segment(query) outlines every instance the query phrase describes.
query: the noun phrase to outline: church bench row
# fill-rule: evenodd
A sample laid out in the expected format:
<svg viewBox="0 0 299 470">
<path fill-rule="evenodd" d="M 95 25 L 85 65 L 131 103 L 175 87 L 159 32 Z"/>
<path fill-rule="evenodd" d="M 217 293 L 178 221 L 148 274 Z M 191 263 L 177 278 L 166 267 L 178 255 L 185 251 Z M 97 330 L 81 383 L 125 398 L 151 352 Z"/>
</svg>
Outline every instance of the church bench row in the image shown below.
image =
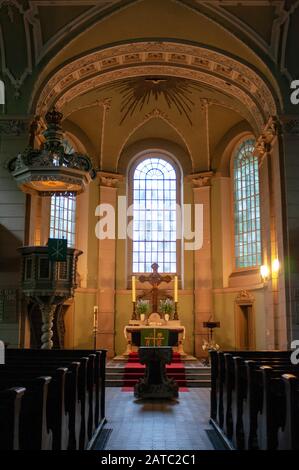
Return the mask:
<svg viewBox="0 0 299 470">
<path fill-rule="evenodd" d="M 67 365 L 67 372 L 58 392 L 55 388 L 55 406 L 67 412 L 69 421 L 69 448 L 75 448 L 74 440 L 80 443 L 80 448 L 84 448 L 91 437 L 99 421 L 95 411 L 100 408 L 96 404 L 99 400 L 93 380 L 93 374 L 95 362 L 95 355 L 91 354 L 87 357 L 81 357 L 78 362 L 73 362 L 69 365 L 69 359 L 45 357 L 41 359 L 30 357 L 10 357 L 7 354 L 6 364 L 6 368 L 11 376 L 15 377 L 21 367 L 22 374 L 27 373 L 36 376 L 46 373 L 54 379 L 61 366 Z M 54 449 L 60 448 L 60 438 L 58 438 L 58 442 L 54 441 Z M 49 386 L 49 392 L 52 388 L 52 381 Z M 47 403 L 53 403 L 49 399 Z M 55 380 L 53 385 L 56 385 Z"/>
<path fill-rule="evenodd" d="M 14 416 L 7 416 L 7 412 L 3 412 L 6 403 L 1 401 L 0 406 L 1 413 L 0 416 L 0 437 L 1 435 L 0 446 L 0 450 L 16 450 L 20 449 L 29 450 L 44 450 L 51 449 L 53 440 L 51 431 L 47 429 L 46 408 L 48 390 L 48 386 L 52 377 L 30 377 L 20 377 L 20 381 L 2 379 L 0 382 L 0 390 L 1 394 L 0 398 L 12 392 L 17 382 L 21 384 L 24 391 L 23 395 L 11 410 L 14 411 Z M 2 447 L 6 444 L 13 445 L 13 447 Z"/>
<path fill-rule="evenodd" d="M 106 351 L 98 351 L 82 350 L 72 351 L 10 350 L 6 350 L 6 366 L 1 366 L 0 381 L 2 376 L 2 390 L 6 383 L 6 388 L 22 384 L 27 389 L 20 401 L 24 406 L 20 414 L 21 434 L 27 425 L 30 430 L 33 423 L 24 421 L 23 416 L 26 416 L 26 406 L 31 394 L 31 384 L 39 376 L 48 376 L 47 390 L 44 390 L 44 403 L 35 411 L 37 415 L 45 414 L 45 421 L 53 435 L 53 443 L 49 444 L 46 437 L 39 448 L 60 448 L 64 449 L 85 448 L 92 437 L 95 430 L 105 417 L 105 369 Z M 44 435 L 44 429 L 39 427 L 40 434 Z M 62 375 L 60 383 L 58 379 L 60 373 Z M 56 415 L 61 411 L 60 418 Z"/>
<path fill-rule="evenodd" d="M 43 366 L 37 366 L 29 367 L 22 365 L 20 370 L 20 366 L 5 366 L 5 371 L 1 365 L 0 369 L 0 387 L 4 387 L 13 386 L 17 383 L 24 386 L 26 390 L 23 400 L 20 427 L 21 428 L 20 443 L 20 448 L 28 448 L 28 444 L 25 444 L 22 435 L 26 440 L 28 426 L 34 430 L 34 434 L 38 437 L 30 444 L 30 448 L 34 449 L 39 448 L 43 449 L 48 448 L 47 439 L 43 439 L 45 426 L 51 431 L 52 437 L 52 443 L 51 448 L 58 450 L 63 449 L 67 449 L 74 435 L 74 430 L 72 426 L 72 412 L 71 408 L 67 409 L 66 392 L 68 382 L 72 380 L 71 374 L 67 368 L 50 368 Z M 28 423 L 25 418 L 27 413 L 26 402 L 32 391 L 32 384 L 38 379 L 42 381 L 45 377 L 49 379 L 45 387 L 41 390 L 38 399 L 34 401 L 32 410 L 38 418 L 36 422 L 32 423 L 29 416 Z M 76 414 L 75 419 L 79 420 L 83 419 L 80 414 Z M 70 401 L 71 406 L 73 401 Z"/>
<path fill-rule="evenodd" d="M 299 368 L 290 363 L 290 352 L 280 351 L 253 352 L 249 351 L 227 352 L 218 352 L 211 351 L 212 384 L 211 395 L 211 419 L 234 448 L 241 449 L 253 449 L 292 448 L 292 443 L 286 436 L 290 414 L 285 411 L 285 407 L 289 407 L 289 379 L 281 377 L 288 373 L 296 379 L 299 372 Z M 267 372 L 271 374 L 272 387 L 267 386 Z M 279 402 L 281 406 L 269 410 L 275 402 Z M 278 436 L 284 436 L 282 440 L 278 441 Z"/>
<path fill-rule="evenodd" d="M 15 449 L 19 449 L 19 419 L 22 402 L 22 399 L 26 390 L 25 388 L 21 387 L 15 387 L 10 389 L 0 390 L 0 450 Z"/>
<path fill-rule="evenodd" d="M 71 359 L 74 361 L 84 356 L 89 356 L 92 352 L 96 354 L 95 374 L 94 379 L 96 386 L 97 395 L 100 397 L 99 403 L 97 403 L 96 416 L 97 419 L 102 420 L 105 418 L 105 379 L 106 357 L 106 350 L 95 350 L 97 351 L 83 349 L 77 350 L 70 350 L 66 349 L 62 350 L 46 350 L 24 349 L 7 349 L 7 358 L 15 356 L 17 358 L 25 357 L 26 359 L 39 357 L 43 360 L 48 357 L 59 359 L 58 358 L 69 360 Z"/>
</svg>

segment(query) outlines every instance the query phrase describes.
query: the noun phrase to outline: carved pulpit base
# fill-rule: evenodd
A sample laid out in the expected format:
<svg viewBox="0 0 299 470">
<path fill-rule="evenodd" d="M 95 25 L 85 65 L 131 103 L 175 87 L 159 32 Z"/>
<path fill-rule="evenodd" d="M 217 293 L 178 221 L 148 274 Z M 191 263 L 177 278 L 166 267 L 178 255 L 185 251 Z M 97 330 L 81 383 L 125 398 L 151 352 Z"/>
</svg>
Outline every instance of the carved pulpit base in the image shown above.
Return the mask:
<svg viewBox="0 0 299 470">
<path fill-rule="evenodd" d="M 170 364 L 172 360 L 172 347 L 139 347 L 139 353 L 140 363 L 146 365 L 145 374 L 143 378 L 135 385 L 134 394 L 135 398 L 139 399 L 152 398 L 166 398 L 170 399 L 178 397 L 178 383 L 173 379 L 169 379 L 166 374 L 166 364 Z"/>
</svg>

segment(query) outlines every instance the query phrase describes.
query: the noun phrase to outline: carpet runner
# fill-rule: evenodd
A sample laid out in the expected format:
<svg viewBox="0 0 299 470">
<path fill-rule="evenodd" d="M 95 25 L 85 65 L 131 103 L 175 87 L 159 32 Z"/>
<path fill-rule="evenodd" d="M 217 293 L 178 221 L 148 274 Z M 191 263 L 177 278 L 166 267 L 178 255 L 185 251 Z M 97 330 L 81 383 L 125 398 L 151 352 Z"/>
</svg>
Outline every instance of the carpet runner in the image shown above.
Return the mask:
<svg viewBox="0 0 299 470">
<path fill-rule="evenodd" d="M 126 392 L 133 391 L 135 385 L 138 381 L 144 375 L 145 365 L 140 364 L 138 353 L 130 353 L 128 360 L 125 366 L 123 380 L 123 384 L 122 391 Z M 182 361 L 179 353 L 173 353 L 172 363 L 166 366 L 167 376 L 174 379 L 178 384 L 180 393 L 181 392 L 189 391 L 186 385 L 185 365 Z"/>
</svg>

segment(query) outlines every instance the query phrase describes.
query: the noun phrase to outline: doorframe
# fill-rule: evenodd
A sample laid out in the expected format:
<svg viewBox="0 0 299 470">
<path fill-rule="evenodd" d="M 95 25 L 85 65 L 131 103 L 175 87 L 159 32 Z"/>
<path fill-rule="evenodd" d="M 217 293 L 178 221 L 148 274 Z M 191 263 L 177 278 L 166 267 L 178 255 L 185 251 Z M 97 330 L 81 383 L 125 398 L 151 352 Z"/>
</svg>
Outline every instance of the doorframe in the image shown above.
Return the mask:
<svg viewBox="0 0 299 470">
<path fill-rule="evenodd" d="M 241 349 L 241 343 L 240 338 L 241 334 L 240 315 L 240 310 L 242 306 L 246 306 L 251 307 L 251 313 L 248 324 L 249 332 L 249 342 L 251 351 L 256 349 L 256 330 L 255 307 L 255 298 L 250 292 L 246 290 L 241 290 L 235 300 L 235 345 L 236 349 Z"/>
</svg>

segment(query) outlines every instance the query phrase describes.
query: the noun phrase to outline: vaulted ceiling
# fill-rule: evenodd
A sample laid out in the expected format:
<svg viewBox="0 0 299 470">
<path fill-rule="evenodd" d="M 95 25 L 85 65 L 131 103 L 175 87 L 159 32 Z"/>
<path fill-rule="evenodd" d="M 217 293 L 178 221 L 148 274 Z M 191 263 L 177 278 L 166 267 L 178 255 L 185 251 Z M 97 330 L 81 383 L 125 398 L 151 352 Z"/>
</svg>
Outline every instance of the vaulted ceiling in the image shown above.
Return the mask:
<svg viewBox="0 0 299 470">
<path fill-rule="evenodd" d="M 66 128 L 81 140 L 103 168 L 116 171 L 120 155 L 125 148 L 143 139 L 157 139 L 174 142 L 189 154 L 193 169 L 205 169 L 206 164 L 201 154 L 213 153 L 221 141 L 232 129 L 240 125 L 257 134 L 262 126 L 272 114 L 294 111 L 289 99 L 289 82 L 299 76 L 299 63 L 296 56 L 299 46 L 299 0 L 205 0 L 21 0 L 0 0 L 1 77 L 5 82 L 7 93 L 7 110 L 8 114 L 44 113 L 47 108 L 55 103 L 64 111 Z M 121 109 L 124 103 L 124 86 L 128 83 L 131 88 L 133 81 L 148 83 L 153 80 L 153 93 L 145 98 L 139 96 L 144 85 L 136 89 L 125 119 Z M 192 103 L 188 109 L 188 117 L 182 110 L 182 97 L 177 90 L 169 103 L 171 76 L 178 83 L 197 83 L 187 94 Z M 159 80 L 168 86 L 168 94 L 156 93 Z M 208 125 L 208 142 L 205 134 Z"/>
</svg>

